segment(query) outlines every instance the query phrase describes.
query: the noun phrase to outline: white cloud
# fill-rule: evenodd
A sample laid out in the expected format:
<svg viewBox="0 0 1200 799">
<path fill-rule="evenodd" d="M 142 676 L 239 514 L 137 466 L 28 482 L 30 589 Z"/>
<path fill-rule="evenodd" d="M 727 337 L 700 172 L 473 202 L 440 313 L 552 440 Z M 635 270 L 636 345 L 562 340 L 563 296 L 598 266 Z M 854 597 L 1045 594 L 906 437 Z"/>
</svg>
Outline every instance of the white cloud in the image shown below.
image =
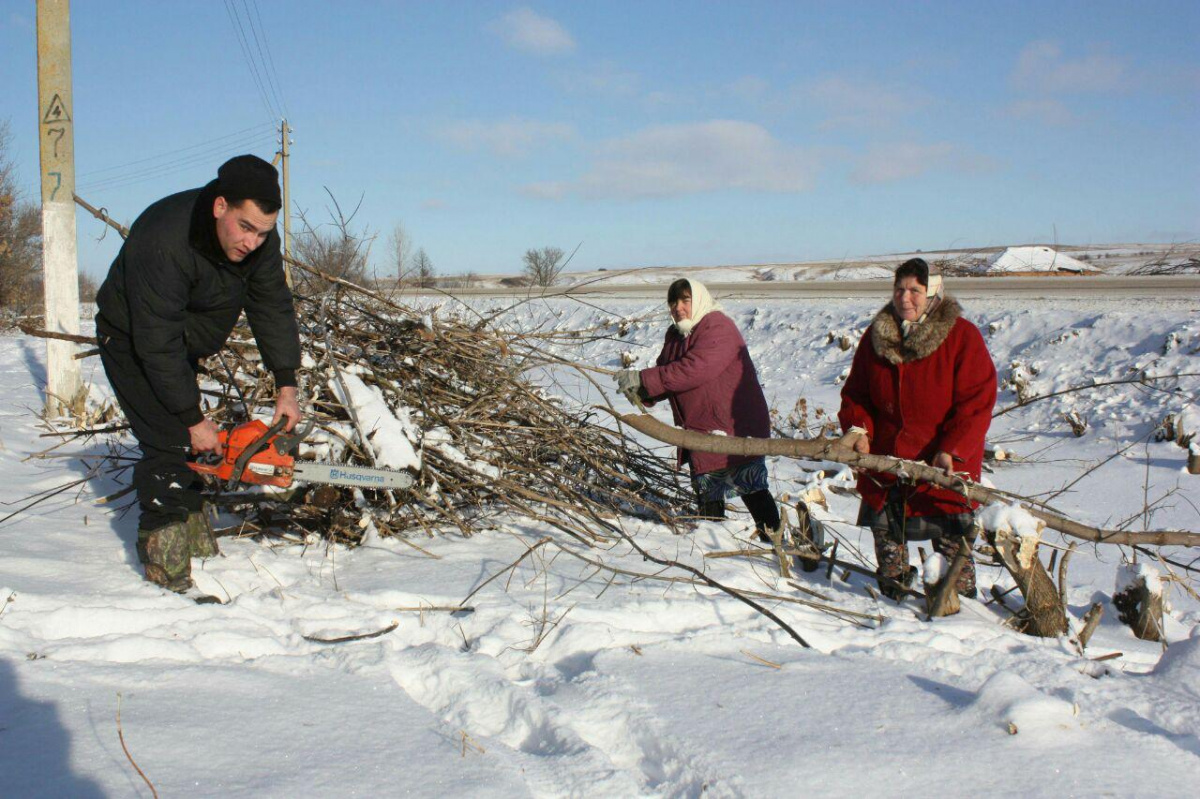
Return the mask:
<svg viewBox="0 0 1200 799">
<path fill-rule="evenodd" d="M 855 182 L 869 184 L 891 182 L 915 178 L 932 171 L 943 171 L 959 173 L 978 173 L 993 168 L 994 164 L 989 158 L 972 154 L 954 144 L 942 142 L 930 144 L 904 143 L 873 145 L 859 158 L 850 178 Z"/>
<path fill-rule="evenodd" d="M 1027 45 L 1018 56 L 1011 78 L 1012 84 L 1017 88 L 1042 94 L 1108 92 L 1122 89 L 1129 83 L 1125 61 L 1109 55 L 1097 53 L 1074 59 L 1064 57 L 1061 46 L 1053 40 L 1038 40 Z"/>
<path fill-rule="evenodd" d="M 820 127 L 827 129 L 842 127 L 874 127 L 892 124 L 897 119 L 927 106 L 930 102 L 929 96 L 922 92 L 897 86 L 871 83 L 837 75 L 829 75 L 803 87 L 798 92 L 798 101 L 814 104 L 828 116 Z"/>
<path fill-rule="evenodd" d="M 575 136 L 575 127 L 567 123 L 556 123 L 514 118 L 500 121 L 464 120 L 447 125 L 442 131 L 446 139 L 457 146 L 471 150 L 487 150 L 498 156 L 510 158 L 526 156 L 533 148 L 549 142 L 569 140 Z"/>
<path fill-rule="evenodd" d="M 568 54 L 576 50 L 576 42 L 567 30 L 554 19 L 537 13 L 528 7 L 519 7 L 509 12 L 492 24 L 491 29 L 501 37 L 511 48 L 536 55 L 549 56 Z"/>
<path fill-rule="evenodd" d="M 443 199 L 434 197 L 423 200 L 420 205 L 421 209 L 433 211 L 446 209 L 447 204 Z"/>
<path fill-rule="evenodd" d="M 636 198 L 678 196 L 726 190 L 790 193 L 809 190 L 818 161 L 809 151 L 779 143 L 766 129 L 752 123 L 730 120 L 714 120 L 709 122 L 654 126 L 602 145 L 589 172 L 577 181 L 567 184 L 537 184 L 525 187 L 524 192 L 531 196 L 560 196 L 570 193 L 599 198 Z"/>
</svg>

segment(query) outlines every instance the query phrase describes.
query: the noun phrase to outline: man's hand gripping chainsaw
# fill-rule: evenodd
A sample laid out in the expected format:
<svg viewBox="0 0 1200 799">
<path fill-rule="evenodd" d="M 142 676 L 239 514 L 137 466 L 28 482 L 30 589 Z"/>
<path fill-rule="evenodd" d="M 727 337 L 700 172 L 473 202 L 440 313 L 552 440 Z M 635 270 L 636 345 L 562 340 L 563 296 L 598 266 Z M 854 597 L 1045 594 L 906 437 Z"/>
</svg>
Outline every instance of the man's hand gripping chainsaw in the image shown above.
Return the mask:
<svg viewBox="0 0 1200 799">
<path fill-rule="evenodd" d="M 296 480 L 350 487 L 378 489 L 406 489 L 413 485 L 413 476 L 406 471 L 397 471 L 346 464 L 330 464 L 296 460 L 295 453 L 301 443 L 312 430 L 314 423 L 311 417 L 291 434 L 280 433 L 288 420 L 282 419 L 270 428 L 261 420 L 252 420 L 218 434 L 225 453 L 221 457 L 210 452 L 188 465 L 195 471 L 224 481 L 226 490 L 233 490 L 240 483 L 267 485 L 288 488 Z"/>
</svg>

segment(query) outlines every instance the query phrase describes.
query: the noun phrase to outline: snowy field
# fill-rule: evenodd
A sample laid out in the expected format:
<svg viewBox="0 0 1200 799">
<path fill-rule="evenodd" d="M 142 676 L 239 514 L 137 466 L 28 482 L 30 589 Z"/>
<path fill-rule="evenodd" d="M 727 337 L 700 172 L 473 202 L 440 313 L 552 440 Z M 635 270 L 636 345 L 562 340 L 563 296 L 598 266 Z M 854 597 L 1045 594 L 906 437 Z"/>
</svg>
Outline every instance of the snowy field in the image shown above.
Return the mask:
<svg viewBox="0 0 1200 799">
<path fill-rule="evenodd" d="M 725 595 L 683 582 L 621 546 L 586 551 L 547 527 L 513 518 L 470 540 L 453 533 L 418 541 L 431 557 L 392 539 L 353 550 L 221 538 L 222 556 L 193 565 L 199 587 L 227 603 L 202 606 L 143 582 L 134 551 L 135 519 L 94 501 L 121 487 L 105 477 L 80 483 L 107 442 L 54 446 L 35 416 L 44 375 L 42 341 L 0 336 L 0 796 L 150 796 L 122 749 L 116 714 L 129 752 L 163 796 L 972 796 L 1195 796 L 1200 772 L 1200 606 L 1180 583 L 1168 582 L 1170 648 L 1136 640 L 1108 603 L 1124 550 L 1084 545 L 1071 559 L 1066 598 L 1074 616 L 1103 601 L 1106 615 L 1083 658 L 1065 641 L 1030 638 L 1002 626 L 1008 614 L 996 605 L 965 599 L 962 614 L 928 623 L 918 602 L 876 602 L 859 576 L 800 574 L 790 587 L 763 561 L 703 556 L 744 546 L 752 526 L 744 512 L 676 537 L 662 527 L 630 519 L 621 522 L 651 552 L 696 566 L 727 584 L 884 618 L 839 617 L 790 601 L 769 606 L 813 645 L 805 650 L 768 619 Z M 1111 527 L 1200 530 L 1200 477 L 1186 474 L 1184 449 L 1154 439 L 1153 430 L 1168 412 L 1200 428 L 1200 378 L 1095 388 L 1031 404 L 995 419 L 989 441 L 1014 456 L 985 476 L 999 488 L 1040 497 L 1079 521 Z M 1200 371 L 1200 298 L 1151 302 L 971 302 L 964 311 L 984 332 L 1002 380 L 998 410 L 1014 404 L 1013 378 L 1037 396 L 1110 379 Z M 833 414 L 852 354 L 837 344 L 843 333 L 855 342 L 880 302 L 779 300 L 731 303 L 727 310 L 744 332 L 780 424 L 803 423 L 796 404 L 804 398 L 810 436 Z M 620 300 L 599 307 L 559 300 L 524 304 L 504 318 L 511 328 L 582 327 L 623 319 L 636 320 L 625 335 L 560 349 L 567 358 L 612 370 L 626 351 L 643 367 L 654 361 L 666 322 L 661 307 Z M 778 460 L 770 463 L 776 496 L 823 486 L 831 506 L 825 515 L 846 559 L 871 558 L 870 537 L 852 525 L 857 500 L 835 490 L 850 478 L 836 466 Z M 605 402 L 598 392 L 568 374 L 542 375 L 550 391 L 585 405 Z M 1012 585 L 1000 568 L 983 566 L 980 588 Z M 97 398 L 109 393 L 95 358 L 84 361 Z M 383 630 L 376 638 L 333 644 L 308 641 Z M 1077 439 L 1062 416 L 1073 409 L 1089 421 Z M 1192 563 L 1194 551 L 1164 551 L 1175 563 Z M 462 604 L 472 613 L 410 610 Z M 41 491 L 43 501 L 10 518 Z"/>
<path fill-rule="evenodd" d="M 605 287 L 639 285 L 666 285 L 679 277 L 688 277 L 707 283 L 772 282 L 889 279 L 896 265 L 910 257 L 921 257 L 932 263 L 945 264 L 975 274 L 1014 274 L 1024 272 L 1086 271 L 1099 274 L 1122 275 L 1148 268 L 1153 264 L 1182 268 L 1195 275 L 1199 270 L 1200 245 L 1194 241 L 1171 244 L 1113 244 L 1098 246 L 1060 246 L 1050 245 L 1004 246 L 874 255 L 850 255 L 837 259 L 741 265 L 694 265 L 650 266 L 634 269 L 572 270 L 570 264 L 557 281 L 560 285 Z M 502 276 L 478 275 L 473 285 L 493 288 L 501 285 Z"/>
</svg>

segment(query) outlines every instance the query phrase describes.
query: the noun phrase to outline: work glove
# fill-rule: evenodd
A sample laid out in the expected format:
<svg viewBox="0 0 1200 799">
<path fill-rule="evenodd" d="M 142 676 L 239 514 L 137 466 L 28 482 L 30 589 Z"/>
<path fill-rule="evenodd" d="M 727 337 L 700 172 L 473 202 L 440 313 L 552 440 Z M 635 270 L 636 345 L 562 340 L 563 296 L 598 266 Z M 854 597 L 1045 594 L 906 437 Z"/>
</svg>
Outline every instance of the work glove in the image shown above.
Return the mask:
<svg viewBox="0 0 1200 799">
<path fill-rule="evenodd" d="M 615 375 L 618 389 L 628 400 L 633 405 L 645 413 L 645 406 L 643 402 L 646 392 L 641 386 L 640 373 L 636 370 L 622 370 Z"/>
<path fill-rule="evenodd" d="M 640 371 L 636 370 L 629 369 L 616 372 L 615 378 L 619 391 L 627 396 L 637 396 L 641 387 Z"/>
</svg>

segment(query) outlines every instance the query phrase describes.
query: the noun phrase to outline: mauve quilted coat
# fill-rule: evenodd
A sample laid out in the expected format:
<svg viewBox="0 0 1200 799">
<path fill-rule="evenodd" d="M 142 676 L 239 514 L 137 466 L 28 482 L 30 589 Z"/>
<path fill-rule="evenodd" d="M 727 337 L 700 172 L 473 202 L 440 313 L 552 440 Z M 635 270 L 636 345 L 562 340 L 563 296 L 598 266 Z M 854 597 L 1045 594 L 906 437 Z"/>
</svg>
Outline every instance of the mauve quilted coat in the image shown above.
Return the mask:
<svg viewBox="0 0 1200 799">
<path fill-rule="evenodd" d="M 717 432 L 739 437 L 770 438 L 769 410 L 745 341 L 732 320 L 721 311 L 711 311 L 698 322 L 688 337 L 684 337 L 672 324 L 669 328 L 656 366 L 640 372 L 641 381 L 652 402 L 666 398 L 670 403 L 676 424 L 684 429 L 707 433 Z M 689 459 L 694 476 L 747 462 L 754 458 L 679 450 L 679 463 Z"/>
</svg>

